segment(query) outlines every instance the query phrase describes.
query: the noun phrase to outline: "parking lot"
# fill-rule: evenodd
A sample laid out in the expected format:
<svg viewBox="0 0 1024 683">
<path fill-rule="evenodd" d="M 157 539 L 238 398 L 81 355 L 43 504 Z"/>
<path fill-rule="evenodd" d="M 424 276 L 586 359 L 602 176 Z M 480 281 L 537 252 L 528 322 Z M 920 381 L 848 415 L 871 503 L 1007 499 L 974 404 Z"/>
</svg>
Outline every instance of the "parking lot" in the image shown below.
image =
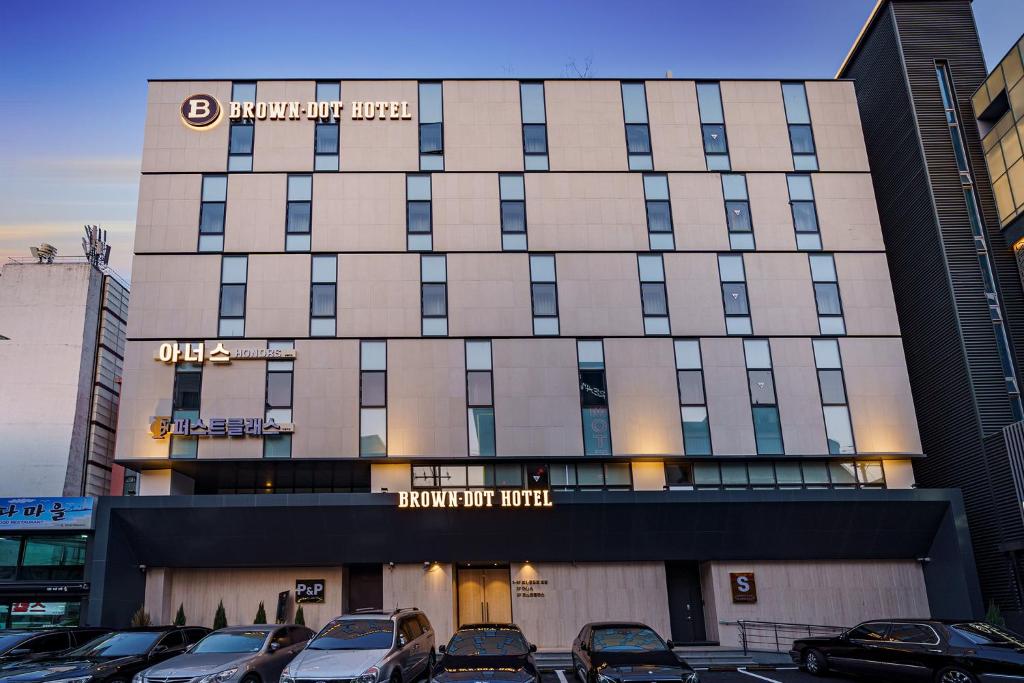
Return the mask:
<svg viewBox="0 0 1024 683">
<path fill-rule="evenodd" d="M 711 671 L 698 669 L 701 681 L 713 683 L 756 683 L 760 681 L 767 683 L 809 683 L 822 680 L 812 676 L 793 667 L 770 671 L 757 670 L 753 671 L 740 670 L 734 671 Z M 571 671 L 547 671 L 542 673 L 542 683 L 576 683 Z M 832 680 L 842 681 L 841 676 Z"/>
</svg>

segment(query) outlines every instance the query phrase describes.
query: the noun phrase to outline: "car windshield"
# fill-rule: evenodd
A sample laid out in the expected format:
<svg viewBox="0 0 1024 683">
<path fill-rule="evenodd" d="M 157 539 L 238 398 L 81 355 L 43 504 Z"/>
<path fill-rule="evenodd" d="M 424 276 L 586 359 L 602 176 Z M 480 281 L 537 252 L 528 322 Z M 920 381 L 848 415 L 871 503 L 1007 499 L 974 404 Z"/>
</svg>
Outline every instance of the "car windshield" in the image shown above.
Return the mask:
<svg viewBox="0 0 1024 683">
<path fill-rule="evenodd" d="M 394 625 L 390 619 L 345 619 L 332 622 L 319 633 L 308 645 L 308 649 L 317 650 L 349 650 L 388 649 L 392 646 Z"/>
<path fill-rule="evenodd" d="M 963 636 L 973 643 L 979 645 L 990 645 L 1005 646 L 1017 648 L 1024 648 L 1024 638 L 1013 632 L 983 622 L 970 622 L 957 624 L 951 627 L 953 631 Z"/>
<path fill-rule="evenodd" d="M 4 634 L 0 631 L 0 652 L 1 652 L 25 639 L 27 635 L 23 633 Z"/>
<path fill-rule="evenodd" d="M 654 631 L 645 627 L 627 627 L 610 627 L 598 628 L 593 631 L 592 647 L 593 651 L 614 652 L 650 652 L 666 650 L 666 645 Z"/>
<path fill-rule="evenodd" d="M 205 637 L 192 649 L 191 653 L 250 653 L 259 652 L 269 632 L 260 630 L 246 631 L 220 632 L 211 634 Z"/>
<path fill-rule="evenodd" d="M 527 654 L 529 647 L 519 629 L 499 628 L 493 629 L 466 629 L 458 631 L 451 639 L 446 649 L 446 654 L 456 656 L 521 656 Z"/>
<path fill-rule="evenodd" d="M 119 632 L 111 633 L 94 640 L 83 646 L 68 653 L 68 657 L 103 658 L 145 654 L 157 639 L 164 634 L 156 631 L 143 631 L 139 632 Z"/>
</svg>

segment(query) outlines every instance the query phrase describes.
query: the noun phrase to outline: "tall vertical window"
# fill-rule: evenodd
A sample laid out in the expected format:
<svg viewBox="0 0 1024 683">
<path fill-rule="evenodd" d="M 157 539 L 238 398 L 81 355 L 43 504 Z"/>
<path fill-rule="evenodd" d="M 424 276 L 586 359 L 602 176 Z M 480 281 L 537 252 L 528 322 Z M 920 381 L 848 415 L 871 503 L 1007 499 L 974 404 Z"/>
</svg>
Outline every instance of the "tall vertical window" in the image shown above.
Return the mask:
<svg viewBox="0 0 1024 683">
<path fill-rule="evenodd" d="M 667 176 L 663 174 L 644 174 L 644 188 L 649 239 L 649 246 L 652 251 L 661 250 L 674 250 L 675 246 L 668 181 Z"/>
<path fill-rule="evenodd" d="M 548 153 L 544 86 L 543 82 L 522 82 L 520 86 L 522 122 L 523 126 L 524 168 L 529 171 L 533 170 L 542 171 L 548 170 Z"/>
<path fill-rule="evenodd" d="M 833 339 L 815 339 L 812 343 L 822 403 L 829 454 L 851 454 L 856 452 L 848 406 L 848 402 L 838 340 Z"/>
<path fill-rule="evenodd" d="M 718 170 L 731 170 L 724 118 L 719 84 L 715 82 L 701 82 L 696 85 L 702 133 L 707 169 L 711 171 Z"/>
<path fill-rule="evenodd" d="M 645 84 L 641 82 L 621 83 L 621 91 L 622 95 L 628 157 L 628 166 L 630 170 L 651 170 L 653 166 Z"/>
<path fill-rule="evenodd" d="M 192 421 L 200 419 L 200 406 L 202 382 L 202 365 L 195 363 L 178 363 L 175 368 L 172 402 L 172 419 L 176 421 L 183 420 Z M 169 454 L 171 458 L 196 458 L 198 442 L 195 436 L 172 435 L 170 441 Z"/>
<path fill-rule="evenodd" d="M 534 335 L 559 335 L 559 328 L 555 257 L 551 255 L 530 255 L 531 291 Z"/>
<path fill-rule="evenodd" d="M 744 349 L 757 454 L 783 454 L 784 450 L 780 419 L 776 396 L 770 348 L 768 340 L 762 339 L 746 339 L 744 343 Z"/>
<path fill-rule="evenodd" d="M 1024 407 L 1022 403 L 1016 369 L 1013 363 L 995 276 L 987 248 L 982 217 L 978 205 L 965 147 L 960 128 L 958 110 L 950 71 L 947 62 L 936 62 L 936 73 L 946 118 L 950 132 L 952 146 L 959 172 L 969 220 L 974 238 L 975 248 L 984 284 L 986 299 L 989 307 L 997 349 L 1004 376 L 1010 407 L 1016 420 L 1024 419 Z"/>
<path fill-rule="evenodd" d="M 490 340 L 465 340 L 467 399 L 469 440 L 469 456 L 495 456 L 495 422 L 493 398 L 492 357 L 491 344 Z"/>
<path fill-rule="evenodd" d="M 314 171 L 339 171 L 339 153 L 340 129 L 338 117 L 330 116 L 317 120 L 315 128 L 315 154 Z M 316 82 L 316 98 L 318 102 L 336 102 L 341 101 L 340 82 Z"/>
<path fill-rule="evenodd" d="M 811 179 L 810 175 L 804 174 L 787 174 L 787 181 L 791 210 L 796 236 L 797 248 L 806 251 L 820 250 L 822 246 Z"/>
<path fill-rule="evenodd" d="M 645 334 L 650 335 L 668 335 L 670 329 L 665 278 L 662 255 L 658 254 L 653 255 L 641 254 L 638 258 L 638 268 L 640 283 L 642 310 L 643 311 Z"/>
<path fill-rule="evenodd" d="M 336 335 L 337 279 L 337 255 L 314 255 L 312 259 L 311 270 L 310 315 L 310 335 L 316 337 L 332 337 Z"/>
<path fill-rule="evenodd" d="M 231 122 L 229 132 L 229 146 L 228 171 L 252 171 L 253 165 L 254 119 L 251 115 Z M 256 82 L 234 82 L 232 86 L 232 101 L 242 103 L 244 116 L 246 112 L 246 104 L 255 105 L 256 99 Z M 251 107 L 247 110 L 252 111 Z"/>
<path fill-rule="evenodd" d="M 247 256 L 223 256 L 222 260 L 219 317 L 219 337 L 243 337 L 245 332 L 245 324 L 247 269 Z"/>
<path fill-rule="evenodd" d="M 524 175 L 520 174 L 499 174 L 502 244 L 503 251 L 526 251 L 527 245 Z"/>
<path fill-rule="evenodd" d="M 721 254 L 718 257 L 720 279 L 722 290 L 727 333 L 731 335 L 743 335 L 752 333 L 751 320 L 743 260 L 742 256 Z"/>
<path fill-rule="evenodd" d="M 798 171 L 809 171 L 818 169 L 814 140 L 804 84 L 800 82 L 782 83 L 782 90 L 789 131 L 794 168 Z"/>
<path fill-rule="evenodd" d="M 199 234 L 198 251 L 203 252 L 219 252 L 223 251 L 226 207 L 227 175 L 203 175 L 202 180 L 200 213 L 199 220 Z"/>
<path fill-rule="evenodd" d="M 731 248 L 735 250 L 749 250 L 754 249 L 755 245 L 749 199 L 747 190 L 746 177 L 742 174 L 722 174 L 721 177 L 729 237 Z"/>
<path fill-rule="evenodd" d="M 387 381 L 387 353 L 385 341 L 362 341 L 360 347 L 360 456 L 387 456 L 387 395 L 386 391 Z"/>
<path fill-rule="evenodd" d="M 267 365 L 265 419 L 274 421 L 280 424 L 292 423 L 294 360 L 268 360 Z M 263 454 L 265 458 L 290 458 L 292 441 L 291 433 L 276 433 L 269 435 L 265 435 L 263 441 L 264 450 Z M 294 341 L 269 341 L 268 350 L 294 350 Z"/>
<path fill-rule="evenodd" d="M 407 248 L 411 251 L 430 251 L 432 247 L 432 189 L 431 176 L 427 174 L 408 174 L 406 178 L 407 182 Z"/>
<path fill-rule="evenodd" d="M 443 143 L 443 107 L 442 84 L 438 82 L 419 82 L 419 126 L 420 148 L 420 169 L 425 171 L 444 170 Z"/>
<path fill-rule="evenodd" d="M 311 175 L 288 175 L 287 181 L 286 236 L 285 245 L 286 251 L 309 251 L 311 242 L 311 219 L 312 185 L 313 180 Z"/>
<path fill-rule="evenodd" d="M 711 455 L 712 449 L 699 340 L 675 340 L 674 345 L 684 444 L 684 454 L 689 455 Z"/>
<path fill-rule="evenodd" d="M 820 333 L 824 335 L 840 335 L 845 334 L 845 326 L 833 254 L 813 254 L 809 256 L 811 273 L 818 315 Z"/>
<path fill-rule="evenodd" d="M 422 255 L 421 260 L 421 291 L 422 335 L 427 336 L 444 336 L 448 334 L 447 306 L 446 255 Z"/>
<path fill-rule="evenodd" d="M 582 418 L 585 455 L 611 455 L 611 439 L 603 347 L 602 340 L 579 340 L 577 344 Z"/>
</svg>

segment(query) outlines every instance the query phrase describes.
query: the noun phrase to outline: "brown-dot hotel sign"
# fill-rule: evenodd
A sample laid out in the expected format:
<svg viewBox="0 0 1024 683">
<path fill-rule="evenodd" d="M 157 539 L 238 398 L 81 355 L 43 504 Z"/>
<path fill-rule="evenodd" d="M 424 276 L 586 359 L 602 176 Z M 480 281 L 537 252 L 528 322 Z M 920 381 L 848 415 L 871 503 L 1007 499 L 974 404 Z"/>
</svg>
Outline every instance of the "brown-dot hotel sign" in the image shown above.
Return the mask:
<svg viewBox="0 0 1024 683">
<path fill-rule="evenodd" d="M 204 93 L 189 95 L 180 106 L 180 115 L 183 125 L 193 130 L 209 130 L 217 126 L 225 116 L 231 121 L 248 120 L 272 121 L 305 119 L 309 120 L 336 121 L 347 110 L 353 120 L 412 120 L 412 115 L 409 101 L 350 101 L 347 105 L 342 101 L 282 101 L 228 102 L 225 108 L 214 96 Z"/>
<path fill-rule="evenodd" d="M 732 598 L 733 603 L 753 603 L 757 602 L 757 591 L 754 572 L 729 573 Z"/>
</svg>

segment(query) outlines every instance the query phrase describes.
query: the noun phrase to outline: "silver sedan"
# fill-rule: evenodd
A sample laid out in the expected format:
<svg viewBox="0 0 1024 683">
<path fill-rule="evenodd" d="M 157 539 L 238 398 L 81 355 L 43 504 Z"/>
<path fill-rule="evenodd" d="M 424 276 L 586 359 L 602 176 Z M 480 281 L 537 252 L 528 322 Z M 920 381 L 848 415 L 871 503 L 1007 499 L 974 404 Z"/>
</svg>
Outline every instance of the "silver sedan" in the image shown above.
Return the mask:
<svg viewBox="0 0 1024 683">
<path fill-rule="evenodd" d="M 296 625 L 253 625 L 224 628 L 209 634 L 187 652 L 142 671 L 134 677 L 133 683 L 276 683 L 285 667 L 305 645 L 314 634 L 309 628 Z"/>
</svg>

